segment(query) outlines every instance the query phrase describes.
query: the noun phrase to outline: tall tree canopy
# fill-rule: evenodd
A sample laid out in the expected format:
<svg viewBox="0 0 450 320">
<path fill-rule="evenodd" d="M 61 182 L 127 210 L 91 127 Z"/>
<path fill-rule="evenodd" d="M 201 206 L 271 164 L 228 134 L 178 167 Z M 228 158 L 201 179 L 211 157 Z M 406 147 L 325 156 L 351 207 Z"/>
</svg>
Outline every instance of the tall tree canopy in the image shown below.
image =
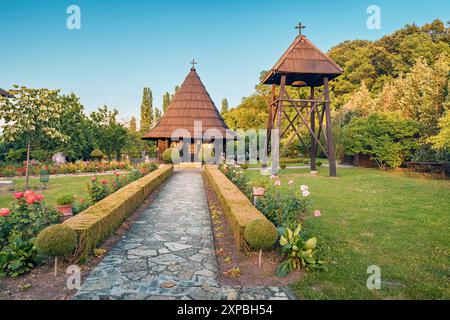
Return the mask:
<svg viewBox="0 0 450 320">
<path fill-rule="evenodd" d="M 145 87 L 143 90 L 143 95 L 141 105 L 141 113 L 140 128 L 141 132 L 145 133 L 149 130 L 151 125 L 153 121 L 153 99 L 152 92 L 149 87 Z"/>
</svg>

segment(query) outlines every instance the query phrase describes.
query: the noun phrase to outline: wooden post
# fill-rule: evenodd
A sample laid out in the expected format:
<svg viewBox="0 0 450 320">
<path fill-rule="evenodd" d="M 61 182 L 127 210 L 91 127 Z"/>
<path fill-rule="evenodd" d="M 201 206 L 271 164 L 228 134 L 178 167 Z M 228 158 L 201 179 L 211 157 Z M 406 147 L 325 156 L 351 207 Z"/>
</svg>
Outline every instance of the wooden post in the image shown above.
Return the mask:
<svg viewBox="0 0 450 320">
<path fill-rule="evenodd" d="M 325 101 L 326 123 L 327 146 L 328 151 L 329 171 L 331 177 L 337 177 L 336 165 L 334 145 L 332 131 L 331 113 L 330 104 L 329 90 L 328 77 L 324 77 L 324 97 Z"/>
<path fill-rule="evenodd" d="M 275 176 L 278 172 L 279 164 L 280 146 L 279 143 L 280 138 L 278 133 L 278 136 L 272 138 L 272 163 L 271 174 Z M 283 101 L 278 101 L 277 113 L 276 124 L 274 128 L 280 130 L 282 123 Z M 280 81 L 280 88 L 279 99 L 283 99 L 285 94 L 286 74 L 282 74 Z"/>
<path fill-rule="evenodd" d="M 317 144 L 315 139 L 313 135 L 311 135 L 311 139 L 310 156 L 311 157 L 310 162 L 311 171 L 317 171 L 316 164 L 317 148 Z M 315 103 L 311 101 L 311 108 L 312 108 L 310 117 L 311 129 L 314 133 L 315 131 Z M 311 100 L 314 100 L 315 96 L 314 88 L 315 87 L 311 86 L 310 91 L 310 96 Z"/>
</svg>

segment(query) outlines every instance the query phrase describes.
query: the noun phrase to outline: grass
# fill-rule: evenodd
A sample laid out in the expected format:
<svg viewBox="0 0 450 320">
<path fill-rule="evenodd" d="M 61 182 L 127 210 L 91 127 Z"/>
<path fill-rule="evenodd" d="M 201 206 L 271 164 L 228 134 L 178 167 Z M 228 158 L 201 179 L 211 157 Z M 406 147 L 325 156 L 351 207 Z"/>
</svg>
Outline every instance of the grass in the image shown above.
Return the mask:
<svg viewBox="0 0 450 320">
<path fill-rule="evenodd" d="M 87 199 L 88 195 L 87 185 L 92 177 L 88 176 L 72 176 L 68 177 L 50 177 L 50 181 L 46 190 L 37 190 L 38 193 L 42 193 L 45 197 L 45 201 L 47 204 L 56 205 L 56 201 L 61 195 L 72 194 L 80 198 Z M 14 201 L 13 195 L 14 191 L 6 191 L 4 187 L 0 194 L 0 208 L 7 207 Z M 24 178 L 14 179 L 14 190 L 24 190 Z M 39 177 L 34 179 L 30 179 L 30 187 L 35 190 L 42 187 L 42 183 L 39 182 Z M 102 175 L 101 179 L 111 180 L 114 175 Z"/>
<path fill-rule="evenodd" d="M 281 163 L 285 162 L 287 167 L 300 166 L 310 166 L 310 163 L 306 164 L 302 162 L 301 163 L 301 158 L 282 158 L 280 159 L 280 163 Z M 261 167 L 261 163 L 257 162 L 259 163 L 253 164 L 249 164 L 249 168 L 259 168 Z M 328 159 L 324 158 L 318 158 L 317 160 L 319 163 L 319 161 L 323 164 L 328 164 Z M 306 159 L 309 161 L 311 160 L 308 158 L 304 158 Z"/>
<path fill-rule="evenodd" d="M 322 217 L 309 219 L 304 225 L 309 234 L 318 236 L 319 256 L 327 261 L 327 272 L 312 272 L 300 278 L 293 288 L 299 297 L 307 299 L 450 299 L 450 181 L 421 179 L 398 173 L 359 168 L 349 169 L 338 169 L 338 178 L 328 178 L 328 168 L 320 168 L 319 176 L 314 177 L 309 174 L 307 169 L 295 169 L 279 171 L 283 189 L 287 187 L 287 180 L 293 179 L 297 185 L 308 184 L 314 200 L 314 209 L 321 209 Z M 368 276 L 366 268 L 374 264 L 381 268 L 381 290 L 369 290 L 366 285 Z M 259 172 L 245 171 L 252 180 L 258 178 Z"/>
</svg>

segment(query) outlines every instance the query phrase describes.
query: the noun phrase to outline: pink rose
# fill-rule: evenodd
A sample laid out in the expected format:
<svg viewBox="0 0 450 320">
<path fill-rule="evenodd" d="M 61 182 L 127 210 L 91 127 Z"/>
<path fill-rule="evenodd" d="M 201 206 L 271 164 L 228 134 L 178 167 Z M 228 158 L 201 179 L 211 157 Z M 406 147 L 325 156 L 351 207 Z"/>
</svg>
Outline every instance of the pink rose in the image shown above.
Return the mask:
<svg viewBox="0 0 450 320">
<path fill-rule="evenodd" d="M 319 210 L 315 210 L 313 213 L 314 217 L 320 217 L 321 216 L 321 212 Z"/>
<path fill-rule="evenodd" d="M 92 182 L 96 182 L 97 178 L 96 177 L 92 177 L 91 180 Z"/>
<path fill-rule="evenodd" d="M 34 195 L 30 195 L 26 197 L 26 200 L 27 204 L 34 204 L 32 203 L 36 202 L 36 197 Z"/>
<path fill-rule="evenodd" d="M 34 194 L 34 191 L 30 190 L 26 190 L 28 191 L 25 191 L 24 196 L 26 197 L 30 196 L 34 196 L 35 192 Z"/>
<path fill-rule="evenodd" d="M 15 199 L 19 199 L 24 197 L 24 193 L 22 192 L 18 192 L 14 193 L 14 195 Z"/>
<path fill-rule="evenodd" d="M 35 194 L 35 199 L 39 202 L 43 201 L 45 197 L 45 196 L 41 194 L 37 194 L 36 196 Z"/>
<path fill-rule="evenodd" d="M 277 181 L 276 180 L 274 184 L 276 185 L 274 186 L 281 186 L 281 182 L 282 181 L 278 180 Z"/>
<path fill-rule="evenodd" d="M 106 180 L 101 180 L 102 185 L 103 184 L 107 184 L 109 182 Z"/>
<path fill-rule="evenodd" d="M 6 208 L 1 208 L 0 211 L 0 216 L 5 217 L 10 214 L 10 210 Z"/>
<path fill-rule="evenodd" d="M 292 180 L 291 179 L 288 183 L 290 186 L 294 184 L 294 181 Z"/>
</svg>

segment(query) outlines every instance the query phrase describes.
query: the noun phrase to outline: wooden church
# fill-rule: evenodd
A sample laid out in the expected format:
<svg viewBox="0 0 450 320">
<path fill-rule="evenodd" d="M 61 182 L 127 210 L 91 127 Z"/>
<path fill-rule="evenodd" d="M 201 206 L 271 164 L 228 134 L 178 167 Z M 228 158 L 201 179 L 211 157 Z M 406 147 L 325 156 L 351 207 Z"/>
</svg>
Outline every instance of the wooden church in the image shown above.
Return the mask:
<svg viewBox="0 0 450 320">
<path fill-rule="evenodd" d="M 189 73 L 177 92 L 157 125 L 148 132 L 142 139 L 157 141 L 157 157 L 160 161 L 163 153 L 167 148 L 176 147 L 183 151 L 183 147 L 179 144 L 185 143 L 188 137 L 190 137 L 188 149 L 190 154 L 189 157 L 194 162 L 194 155 L 207 145 L 211 145 L 218 137 L 222 140 L 222 146 L 224 146 L 228 128 L 207 91 L 195 69 L 195 61 L 192 61 L 192 67 Z"/>
</svg>

